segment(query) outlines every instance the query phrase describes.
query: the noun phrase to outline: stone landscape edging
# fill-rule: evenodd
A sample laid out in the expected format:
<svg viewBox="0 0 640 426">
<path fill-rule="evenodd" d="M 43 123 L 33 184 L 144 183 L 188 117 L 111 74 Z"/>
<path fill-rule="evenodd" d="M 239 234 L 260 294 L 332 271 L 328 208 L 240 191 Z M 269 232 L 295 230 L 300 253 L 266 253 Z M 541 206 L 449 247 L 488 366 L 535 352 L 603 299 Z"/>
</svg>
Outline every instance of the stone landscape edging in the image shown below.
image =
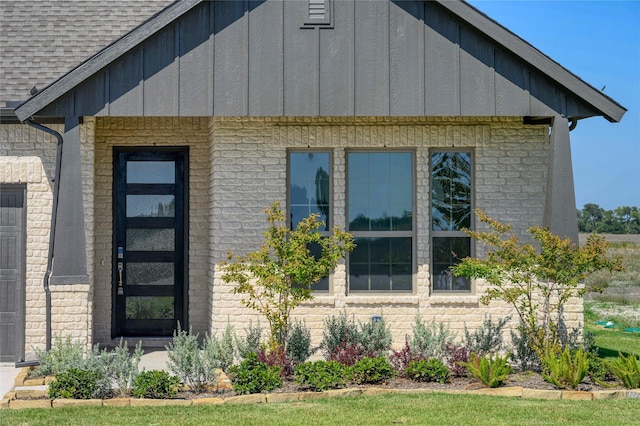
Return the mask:
<svg viewBox="0 0 640 426">
<path fill-rule="evenodd" d="M 22 398 L 41 398 L 45 396 L 45 391 L 40 389 L 15 389 L 7 393 L 0 401 L 0 409 L 55 408 L 74 406 L 110 406 L 114 407 L 133 406 L 192 406 L 236 404 L 277 403 L 327 398 L 362 396 L 374 396 L 386 394 L 410 394 L 433 393 L 498 396 L 509 397 L 518 397 L 528 399 L 563 400 L 640 399 L 640 389 L 629 390 L 625 389 L 594 391 L 550 390 L 524 388 L 519 387 L 486 388 L 471 390 L 457 389 L 453 390 L 420 388 L 414 389 L 392 389 L 375 387 L 363 388 L 347 388 L 331 390 L 320 392 L 303 392 L 256 394 L 230 396 L 225 398 L 215 397 L 188 399 L 155 399 L 137 398 L 81 399 L 18 399 Z M 27 375 L 21 372 L 16 379 L 15 387 L 30 386 L 41 386 L 49 382 L 51 378 L 26 380 Z"/>
</svg>

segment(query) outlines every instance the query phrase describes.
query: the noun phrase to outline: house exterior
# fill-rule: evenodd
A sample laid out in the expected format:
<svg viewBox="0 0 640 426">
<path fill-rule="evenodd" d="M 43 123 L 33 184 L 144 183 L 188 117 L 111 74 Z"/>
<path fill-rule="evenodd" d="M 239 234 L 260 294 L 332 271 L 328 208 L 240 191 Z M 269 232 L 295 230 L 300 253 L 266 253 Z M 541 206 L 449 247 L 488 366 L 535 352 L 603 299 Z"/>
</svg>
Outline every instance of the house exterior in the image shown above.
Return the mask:
<svg viewBox="0 0 640 426">
<path fill-rule="evenodd" d="M 96 27 L 64 41 L 59 52 L 43 56 L 68 57 L 67 68 L 50 75 L 49 66 L 38 67 L 17 52 L 28 41 L 9 34 L 15 49 L 3 49 L 3 87 L 0 159 L 2 253 L 1 354 L 3 362 L 33 358 L 34 347 L 46 348 L 54 335 L 68 335 L 86 344 L 110 344 L 121 336 L 160 342 L 171 336 L 178 323 L 200 333 L 215 333 L 231 323 L 239 333 L 258 318 L 222 280 L 220 266 L 229 250 L 242 254 L 258 248 L 265 225 L 264 208 L 279 200 L 293 226 L 310 213 L 319 213 L 328 230 L 336 225 L 353 233 L 358 247 L 315 289 L 315 298 L 293 312 L 311 328 L 313 342 L 319 344 L 324 317 L 344 310 L 363 322 L 382 312 L 393 333 L 395 346 L 402 345 L 416 315 L 447 323 L 454 332 L 480 325 L 485 315 L 502 316 L 514 314 L 505 303 L 480 304 L 486 284 L 452 277 L 447 269 L 460 258 L 483 253 L 460 229 L 480 227 L 472 211 L 479 207 L 498 220 L 511 223 L 524 239 L 530 226 L 547 225 L 555 232 L 577 239 L 569 133 L 579 119 L 600 116 L 618 122 L 627 110 L 464 1 L 393 1 L 318 0 L 214 1 L 184 0 L 174 2 L 87 2 L 75 11 L 75 2 L 56 2 L 61 8 L 40 9 L 17 2 L 2 12 L 6 22 L 28 22 L 35 10 L 47 10 L 55 39 L 62 30 L 53 25 L 61 14 Z M 582 321 L 582 301 L 576 298 L 564 312 L 569 328 Z M 65 52 L 88 45 L 94 48 L 79 58 Z M 88 13 L 84 8 L 107 8 L 100 13 Z M 37 77 L 37 91 L 25 96 Z M 132 31 L 111 27 L 129 23 Z"/>
</svg>

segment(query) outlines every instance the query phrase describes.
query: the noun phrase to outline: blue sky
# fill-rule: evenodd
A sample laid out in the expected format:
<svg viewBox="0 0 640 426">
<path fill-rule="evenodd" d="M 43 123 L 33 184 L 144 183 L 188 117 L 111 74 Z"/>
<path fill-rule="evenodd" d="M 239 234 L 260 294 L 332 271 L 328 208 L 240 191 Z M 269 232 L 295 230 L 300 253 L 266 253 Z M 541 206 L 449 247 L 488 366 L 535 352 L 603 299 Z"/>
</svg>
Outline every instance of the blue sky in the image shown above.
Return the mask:
<svg viewBox="0 0 640 426">
<path fill-rule="evenodd" d="M 576 202 L 578 209 L 587 203 L 595 203 L 608 210 L 621 206 L 640 206 L 640 1 L 592 1 L 518 0 L 468 0 L 469 3 L 530 43 L 547 55 L 593 86 L 599 89 L 606 85 L 604 92 L 628 110 L 619 123 L 610 123 L 601 116 L 580 120 L 576 128 L 570 133 L 571 138 Z"/>
</svg>

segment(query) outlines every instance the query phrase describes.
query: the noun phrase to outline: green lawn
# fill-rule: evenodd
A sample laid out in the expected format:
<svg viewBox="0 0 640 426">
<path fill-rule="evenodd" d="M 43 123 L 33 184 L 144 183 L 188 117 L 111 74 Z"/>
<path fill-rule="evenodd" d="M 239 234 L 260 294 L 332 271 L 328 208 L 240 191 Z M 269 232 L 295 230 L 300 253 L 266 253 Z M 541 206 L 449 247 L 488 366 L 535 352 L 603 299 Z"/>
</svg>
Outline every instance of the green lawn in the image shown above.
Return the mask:
<svg viewBox="0 0 640 426">
<path fill-rule="evenodd" d="M 423 394 L 419 395 L 386 395 L 374 397 L 339 398 L 278 404 L 237 405 L 200 407 L 131 407 L 117 408 L 107 407 L 55 409 L 51 410 L 0 410 L 0 423 L 4 425 L 126 425 L 284 425 L 442 425 L 606 425 L 637 424 L 640 417 L 640 405 L 637 400 L 579 401 L 550 401 L 500 397 L 438 394 Z"/>
<path fill-rule="evenodd" d="M 603 358 L 616 358 L 619 352 L 626 354 L 640 354 L 640 333 L 628 333 L 616 328 L 607 329 L 595 324 L 600 319 L 594 311 L 594 306 L 599 302 L 586 302 L 584 314 L 585 330 L 594 333 L 596 345 L 599 349 L 599 356 Z"/>
</svg>

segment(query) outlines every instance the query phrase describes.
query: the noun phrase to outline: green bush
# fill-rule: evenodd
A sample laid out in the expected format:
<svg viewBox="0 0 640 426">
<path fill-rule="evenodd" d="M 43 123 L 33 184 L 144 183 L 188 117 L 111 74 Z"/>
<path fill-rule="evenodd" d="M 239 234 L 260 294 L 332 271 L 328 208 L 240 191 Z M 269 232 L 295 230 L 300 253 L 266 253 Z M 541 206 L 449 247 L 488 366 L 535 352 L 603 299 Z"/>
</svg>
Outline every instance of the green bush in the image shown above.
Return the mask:
<svg viewBox="0 0 640 426">
<path fill-rule="evenodd" d="M 240 364 L 230 368 L 231 377 L 234 391 L 241 394 L 248 394 L 266 392 L 282 387 L 281 371 L 280 367 L 274 366 L 270 367 L 265 363 L 258 360 L 257 354 L 250 352 Z"/>
<path fill-rule="evenodd" d="M 235 338 L 238 355 L 243 360 L 250 353 L 258 353 L 260 349 L 261 345 L 262 327 L 261 329 L 259 321 L 255 327 L 252 322 L 250 320 L 249 327 L 244 329 L 245 333 L 245 338 Z"/>
<path fill-rule="evenodd" d="M 138 366 L 143 352 L 141 348 L 141 341 L 136 346 L 132 355 L 129 351 L 127 342 L 121 338 L 118 346 L 111 352 L 104 351 L 100 356 L 104 359 L 103 363 L 110 385 L 112 381 L 117 385 L 117 395 L 123 397 L 127 395 L 134 379 L 139 375 Z"/>
<path fill-rule="evenodd" d="M 296 383 L 302 386 L 305 386 L 314 391 L 323 391 L 329 389 L 333 389 L 342 387 L 346 385 L 346 380 L 350 375 L 348 367 L 336 361 L 330 360 L 320 360 L 313 362 L 305 362 L 296 366 L 294 374 Z"/>
<path fill-rule="evenodd" d="M 423 359 L 410 361 L 405 370 L 404 374 L 411 379 L 416 381 L 446 383 L 450 381 L 450 370 L 445 366 L 443 362 L 436 358 L 432 358 L 427 360 Z"/>
<path fill-rule="evenodd" d="M 359 343 L 357 326 L 353 317 L 349 318 L 343 309 L 338 316 L 332 315 L 324 319 L 324 323 L 323 338 L 320 346 L 326 360 L 335 360 L 346 364 L 353 365 L 357 360 L 361 358 L 361 348 Z"/>
<path fill-rule="evenodd" d="M 436 358 L 440 360 L 444 360 L 446 355 L 446 349 L 448 345 L 453 343 L 453 338 L 448 327 L 443 322 L 437 323 L 434 321 L 425 324 L 419 315 L 415 317 L 415 322 L 412 327 L 413 331 L 413 337 L 410 342 L 411 351 L 416 355 L 423 359 Z"/>
<path fill-rule="evenodd" d="M 604 360 L 598 357 L 591 352 L 588 354 L 589 364 L 589 368 L 587 373 L 593 382 L 605 387 L 611 387 L 607 382 L 615 381 L 615 377 L 611 371 L 609 367 L 604 361 Z"/>
<path fill-rule="evenodd" d="M 171 375 L 167 372 L 163 370 L 142 371 L 134 380 L 132 386 L 132 393 L 135 397 L 142 398 L 165 399 L 169 399 L 176 396 L 179 388 L 180 382 L 179 378 Z"/>
<path fill-rule="evenodd" d="M 471 333 L 465 326 L 464 332 L 465 334 L 466 345 L 470 352 L 474 352 L 479 354 L 490 353 L 496 353 L 503 349 L 503 336 L 502 331 L 507 322 L 512 318 L 509 316 L 499 319 L 498 319 L 496 323 L 493 322 L 491 316 L 484 318 L 482 325 Z"/>
<path fill-rule="evenodd" d="M 94 371 L 90 371 L 71 368 L 60 373 L 56 376 L 56 380 L 50 383 L 48 394 L 51 399 L 59 398 L 78 399 L 89 399 L 95 397 L 98 389 L 97 380 L 98 382 L 98 374 Z"/>
<path fill-rule="evenodd" d="M 226 372 L 233 365 L 234 359 L 234 347 L 235 333 L 232 325 L 228 324 L 224 332 L 220 338 L 215 335 L 207 336 L 203 343 L 203 349 L 201 354 L 203 359 L 203 364 L 206 377 L 205 376 L 204 380 L 214 385 L 218 378 L 214 371 L 218 368 Z"/>
<path fill-rule="evenodd" d="M 536 352 L 533 348 L 529 337 L 525 332 L 522 323 L 517 329 L 510 332 L 512 341 L 511 348 L 511 356 L 517 368 L 521 371 L 541 371 L 541 367 L 540 360 Z"/>
<path fill-rule="evenodd" d="M 51 349 L 48 351 L 36 350 L 36 355 L 40 362 L 39 366 L 32 371 L 32 376 L 37 377 L 43 377 L 49 375 L 57 375 L 62 372 L 71 369 L 85 369 L 84 356 L 84 349 L 82 344 L 78 342 L 73 342 L 68 335 L 63 341 L 62 336 L 55 336 L 52 343 Z"/>
<path fill-rule="evenodd" d="M 166 347 L 168 358 L 168 367 L 170 371 L 178 377 L 181 383 L 188 385 L 191 390 L 196 393 L 200 393 L 206 391 L 209 385 L 215 385 L 218 379 L 219 375 L 215 370 L 222 362 L 218 357 L 221 353 L 226 354 L 225 350 L 219 341 L 207 338 L 205 344 L 206 349 L 201 352 L 198 342 L 198 335 L 181 329 L 178 324 L 178 330 L 174 332 L 173 341 Z M 227 343 L 233 341 L 232 336 L 227 338 Z"/>
<path fill-rule="evenodd" d="M 352 368 L 353 375 L 353 379 L 356 383 L 363 384 L 378 384 L 392 377 L 395 372 L 393 367 L 385 356 L 379 356 L 374 358 L 366 357 L 356 362 Z"/>
<path fill-rule="evenodd" d="M 497 355 L 494 357 L 490 354 L 478 355 L 472 352 L 470 362 L 460 362 L 460 364 L 467 368 L 471 375 L 477 379 L 486 386 L 493 388 L 498 387 L 504 382 L 508 375 L 512 373 L 512 369 L 508 363 L 509 357 L 508 353 L 504 358 Z"/>
<path fill-rule="evenodd" d="M 373 358 L 387 355 L 392 346 L 392 337 L 390 329 L 387 327 L 383 316 L 381 315 L 378 321 L 362 322 L 359 323 L 359 328 L 358 339 L 364 354 L 368 357 Z"/>
<path fill-rule="evenodd" d="M 623 383 L 626 388 L 633 389 L 640 388 L 640 360 L 632 354 L 625 356 L 620 352 L 618 358 L 611 361 L 604 361 L 614 375 Z"/>
<path fill-rule="evenodd" d="M 560 388 L 565 389 L 567 388 L 576 389 L 586 375 L 589 369 L 589 357 L 581 348 L 572 352 L 568 346 L 560 353 L 554 350 L 549 351 L 543 359 L 543 376 L 545 380 Z"/>
<path fill-rule="evenodd" d="M 295 365 L 306 361 L 310 356 L 312 352 L 311 347 L 311 336 L 310 331 L 304 322 L 295 322 L 291 327 L 287 340 L 286 355 Z"/>
</svg>

